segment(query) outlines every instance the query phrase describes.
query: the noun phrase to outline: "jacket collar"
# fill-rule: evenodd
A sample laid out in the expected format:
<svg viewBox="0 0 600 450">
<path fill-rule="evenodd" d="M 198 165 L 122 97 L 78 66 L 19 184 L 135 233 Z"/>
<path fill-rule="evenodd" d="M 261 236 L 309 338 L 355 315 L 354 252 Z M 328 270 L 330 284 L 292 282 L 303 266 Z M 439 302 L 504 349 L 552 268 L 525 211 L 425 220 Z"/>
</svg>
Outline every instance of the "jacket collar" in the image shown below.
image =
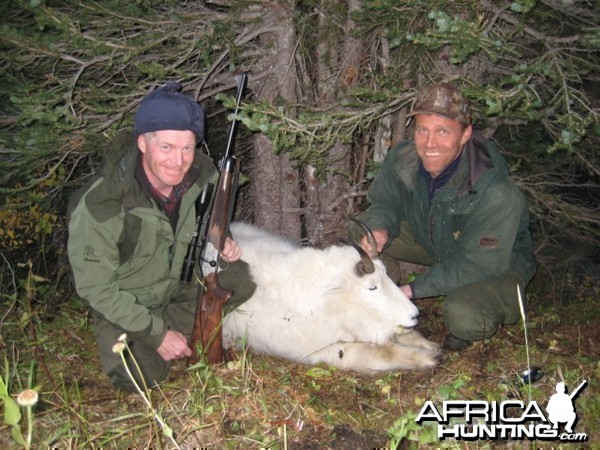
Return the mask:
<svg viewBox="0 0 600 450">
<path fill-rule="evenodd" d="M 123 208 L 125 212 L 137 207 L 152 207 L 151 197 L 146 194 L 135 176 L 139 152 L 135 136 L 130 132 L 120 132 L 106 147 L 102 166 L 100 170 L 102 181 L 92 189 L 86 196 L 86 204 L 97 220 L 104 221 L 118 214 Z M 191 183 L 203 186 L 215 173 L 214 162 L 206 155 L 197 150 L 192 167 L 195 179 Z M 89 185 L 81 189 L 89 189 Z"/>
<path fill-rule="evenodd" d="M 458 165 L 440 189 L 456 191 L 461 196 L 476 192 L 477 185 L 492 176 L 504 176 L 508 173 L 505 161 L 495 146 L 478 132 L 474 131 L 471 137 L 465 145 L 458 160 Z M 419 171 L 420 163 L 413 140 L 409 140 L 401 150 L 402 155 L 395 164 L 394 169 L 404 184 L 412 189 L 416 189 L 417 183 L 420 178 Z"/>
<path fill-rule="evenodd" d="M 426 181 L 428 188 L 428 195 L 430 200 L 432 199 L 438 189 L 440 189 L 454 176 L 458 169 L 464 150 L 463 148 L 456 159 L 447 167 L 437 177 L 433 178 L 430 173 L 426 171 L 421 161 L 419 161 L 418 170 L 418 174 Z"/>
</svg>

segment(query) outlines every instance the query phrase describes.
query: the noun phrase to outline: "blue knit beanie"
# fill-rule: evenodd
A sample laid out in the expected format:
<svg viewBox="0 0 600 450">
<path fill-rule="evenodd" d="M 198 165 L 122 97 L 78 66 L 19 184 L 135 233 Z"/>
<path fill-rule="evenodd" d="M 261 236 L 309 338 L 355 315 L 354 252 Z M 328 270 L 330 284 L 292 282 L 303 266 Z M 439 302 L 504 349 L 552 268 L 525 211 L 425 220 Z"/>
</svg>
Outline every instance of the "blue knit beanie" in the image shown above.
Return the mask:
<svg viewBox="0 0 600 450">
<path fill-rule="evenodd" d="M 135 115 L 134 122 L 134 132 L 136 136 L 149 132 L 163 130 L 188 130 L 193 132 L 199 140 L 204 140 L 204 112 L 201 106 L 190 97 L 181 93 L 182 85 L 177 82 L 169 82 L 150 93 L 143 98 Z"/>
</svg>

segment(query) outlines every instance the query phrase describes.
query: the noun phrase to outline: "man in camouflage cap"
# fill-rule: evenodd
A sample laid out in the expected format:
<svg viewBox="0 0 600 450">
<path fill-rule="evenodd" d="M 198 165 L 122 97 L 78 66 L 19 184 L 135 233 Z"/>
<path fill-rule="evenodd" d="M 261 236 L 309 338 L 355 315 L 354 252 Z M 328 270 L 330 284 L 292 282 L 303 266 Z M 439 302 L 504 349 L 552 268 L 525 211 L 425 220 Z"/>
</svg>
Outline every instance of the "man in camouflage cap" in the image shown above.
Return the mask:
<svg viewBox="0 0 600 450">
<path fill-rule="evenodd" d="M 448 334 L 445 343 L 447 349 L 461 350 L 473 342 L 491 337 L 501 324 L 513 324 L 520 319 L 517 286 L 522 292 L 536 271 L 529 230 L 529 216 L 525 199 L 509 175 L 507 164 L 495 145 L 472 129 L 470 103 L 460 90 L 449 84 L 443 83 L 430 86 L 419 93 L 410 116 L 415 119 L 413 139 L 397 144 L 390 149 L 368 192 L 369 208 L 357 218 L 373 230 L 378 250 L 391 278 L 401 284 L 401 289 L 410 299 L 444 296 L 442 311 Z M 398 261 L 406 261 L 429 266 L 410 283 L 402 284 Z M 367 251 L 371 248 L 364 237 L 361 244 Z M 358 230 L 351 226 L 350 232 L 356 238 Z"/>
</svg>

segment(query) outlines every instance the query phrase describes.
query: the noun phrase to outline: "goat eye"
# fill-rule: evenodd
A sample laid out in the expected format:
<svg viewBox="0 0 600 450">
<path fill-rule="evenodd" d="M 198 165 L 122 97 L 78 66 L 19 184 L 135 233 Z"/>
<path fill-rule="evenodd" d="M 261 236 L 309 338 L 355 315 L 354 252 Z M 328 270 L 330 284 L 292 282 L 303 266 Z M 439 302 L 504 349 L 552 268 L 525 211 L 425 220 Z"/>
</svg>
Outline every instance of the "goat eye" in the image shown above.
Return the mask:
<svg viewBox="0 0 600 450">
<path fill-rule="evenodd" d="M 379 288 L 375 285 L 371 286 L 368 288 L 370 291 L 374 291 L 378 289 Z"/>
</svg>

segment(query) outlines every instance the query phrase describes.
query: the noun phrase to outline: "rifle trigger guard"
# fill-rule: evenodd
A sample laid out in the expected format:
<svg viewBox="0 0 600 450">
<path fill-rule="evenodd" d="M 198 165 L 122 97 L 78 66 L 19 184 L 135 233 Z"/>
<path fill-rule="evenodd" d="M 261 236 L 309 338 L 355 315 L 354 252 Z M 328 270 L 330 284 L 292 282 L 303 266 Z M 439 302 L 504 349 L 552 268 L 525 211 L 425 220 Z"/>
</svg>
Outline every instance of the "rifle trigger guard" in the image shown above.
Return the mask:
<svg viewBox="0 0 600 450">
<path fill-rule="evenodd" d="M 218 272 L 227 270 L 230 264 L 230 262 L 226 261 L 224 265 L 220 264 L 222 260 L 220 258 L 219 260 L 218 268 L 217 270 Z"/>
</svg>

